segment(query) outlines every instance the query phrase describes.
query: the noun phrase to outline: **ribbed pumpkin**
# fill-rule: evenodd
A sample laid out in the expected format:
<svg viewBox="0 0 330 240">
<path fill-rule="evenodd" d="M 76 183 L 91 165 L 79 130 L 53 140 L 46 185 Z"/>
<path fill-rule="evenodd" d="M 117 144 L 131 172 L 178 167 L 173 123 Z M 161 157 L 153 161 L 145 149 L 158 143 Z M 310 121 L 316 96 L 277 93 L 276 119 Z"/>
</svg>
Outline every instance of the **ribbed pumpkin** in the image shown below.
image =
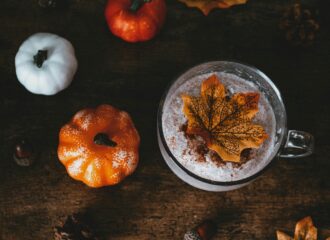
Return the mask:
<svg viewBox="0 0 330 240">
<path fill-rule="evenodd" d="M 17 78 L 24 87 L 32 93 L 46 95 L 53 95 L 68 87 L 71 83 L 78 67 L 78 63 L 75 55 L 75 51 L 71 43 L 67 40 L 57 35 L 49 33 L 35 33 L 23 42 L 18 51 L 15 58 L 15 65 Z"/>
<path fill-rule="evenodd" d="M 125 112 L 117 109 L 109 105 L 101 105 L 95 109 L 84 109 L 75 114 L 71 121 L 62 127 L 60 131 L 59 138 L 58 156 L 70 176 L 75 179 L 83 182 L 90 187 L 99 187 L 117 184 L 127 176 L 134 172 L 138 163 L 138 151 L 140 140 L 139 135 L 129 115 Z"/>
</svg>

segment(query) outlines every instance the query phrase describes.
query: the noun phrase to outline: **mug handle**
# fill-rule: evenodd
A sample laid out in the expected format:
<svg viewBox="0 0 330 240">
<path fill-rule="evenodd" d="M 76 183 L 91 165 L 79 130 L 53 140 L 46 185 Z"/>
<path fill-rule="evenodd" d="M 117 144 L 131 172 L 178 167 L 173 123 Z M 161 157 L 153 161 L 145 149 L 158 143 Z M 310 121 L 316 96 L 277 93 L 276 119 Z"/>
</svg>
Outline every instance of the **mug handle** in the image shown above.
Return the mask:
<svg viewBox="0 0 330 240">
<path fill-rule="evenodd" d="M 296 158 L 308 156 L 312 154 L 314 150 L 314 137 L 310 134 L 306 132 L 302 131 L 293 130 L 289 130 L 286 142 L 284 146 L 279 154 L 280 157 L 287 158 Z"/>
</svg>

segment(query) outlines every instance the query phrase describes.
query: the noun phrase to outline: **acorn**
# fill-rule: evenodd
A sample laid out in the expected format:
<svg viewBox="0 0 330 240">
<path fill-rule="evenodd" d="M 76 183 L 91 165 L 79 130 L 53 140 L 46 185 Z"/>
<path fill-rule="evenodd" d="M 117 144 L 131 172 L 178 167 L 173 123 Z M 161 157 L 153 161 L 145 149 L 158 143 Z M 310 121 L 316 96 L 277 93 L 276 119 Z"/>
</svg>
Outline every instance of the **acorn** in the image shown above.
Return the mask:
<svg viewBox="0 0 330 240">
<path fill-rule="evenodd" d="M 13 157 L 18 166 L 26 167 L 31 166 L 34 162 L 36 158 L 36 154 L 35 151 L 29 141 L 25 139 L 20 139 L 15 145 L 15 147 Z"/>
<path fill-rule="evenodd" d="M 215 235 L 217 231 L 217 227 L 215 223 L 211 220 L 206 220 L 193 229 L 186 232 L 184 236 L 184 240 L 209 240 Z"/>
</svg>

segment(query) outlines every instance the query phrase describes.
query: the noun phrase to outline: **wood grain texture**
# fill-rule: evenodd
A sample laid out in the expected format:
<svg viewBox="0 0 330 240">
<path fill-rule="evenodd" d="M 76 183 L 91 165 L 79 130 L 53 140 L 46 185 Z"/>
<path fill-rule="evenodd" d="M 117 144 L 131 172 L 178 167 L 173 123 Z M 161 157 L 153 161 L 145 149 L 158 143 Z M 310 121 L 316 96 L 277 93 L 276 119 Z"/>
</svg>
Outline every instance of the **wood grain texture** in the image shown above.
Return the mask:
<svg viewBox="0 0 330 240">
<path fill-rule="evenodd" d="M 1 0 L 0 5 L 0 74 L 1 89 L 0 196 L 0 239 L 8 240 L 33 239 L 53 239 L 53 226 L 60 224 L 67 214 L 77 211 L 86 211 L 91 217 L 98 233 L 106 239 L 122 240 L 182 239 L 184 232 L 206 218 L 215 218 L 219 225 L 216 239 L 275 239 L 275 230 L 280 229 L 291 233 L 297 220 L 310 214 L 324 236 L 330 228 L 330 110 L 329 104 L 330 76 L 330 34 L 328 22 L 322 23 L 319 36 L 314 47 L 306 50 L 293 49 L 287 45 L 278 29 L 278 23 L 282 10 L 294 1 L 268 0 L 250 0 L 248 4 L 225 10 L 218 10 L 205 17 L 197 10 L 187 8 L 177 1 L 169 0 L 167 20 L 162 32 L 151 42 L 132 44 L 126 43 L 115 37 L 107 29 L 103 15 L 105 0 L 72 0 L 68 9 L 48 11 L 39 7 L 36 0 Z M 233 59 L 253 65 L 267 73 L 281 91 L 286 104 L 289 120 L 289 127 L 310 132 L 316 137 L 316 153 L 308 158 L 287 160 L 280 159 L 258 180 L 244 188 L 227 193 L 213 193 L 197 190 L 180 181 L 166 166 L 159 151 L 156 136 L 156 115 L 158 103 L 165 87 L 179 74 L 188 68 L 205 61 Z M 118 186 L 99 189 L 91 189 L 69 178 L 56 156 L 59 129 L 81 108 L 97 106 L 102 103 L 109 103 L 127 111 L 132 115 L 142 139 L 140 155 L 141 159 L 137 172 Z M 75 47 L 79 64 L 78 71 L 71 86 L 57 95 L 49 97 L 33 95 L 24 89 L 15 76 L 14 57 L 19 46 L 29 35 L 42 31 L 53 32 L 69 39 Z M 17 136 L 27 136 L 35 142 L 40 152 L 39 160 L 35 166 L 24 169 L 16 166 L 12 158 L 12 143 Z"/>
</svg>

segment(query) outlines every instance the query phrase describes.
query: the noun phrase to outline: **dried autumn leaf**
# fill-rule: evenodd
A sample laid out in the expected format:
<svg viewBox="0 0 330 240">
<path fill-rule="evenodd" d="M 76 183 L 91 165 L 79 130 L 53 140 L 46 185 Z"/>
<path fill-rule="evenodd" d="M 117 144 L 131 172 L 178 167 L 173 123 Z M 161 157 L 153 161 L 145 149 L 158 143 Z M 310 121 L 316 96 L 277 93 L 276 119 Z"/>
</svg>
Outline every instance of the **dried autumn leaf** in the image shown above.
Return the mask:
<svg viewBox="0 0 330 240">
<path fill-rule="evenodd" d="M 247 0 L 179 0 L 179 1 L 184 3 L 189 7 L 196 7 L 200 9 L 204 14 L 204 15 L 208 15 L 210 11 L 216 8 L 228 8 L 234 5 L 243 4 L 247 2 Z"/>
<path fill-rule="evenodd" d="M 306 217 L 297 222 L 297 223 L 295 227 L 294 239 L 290 237 L 284 233 L 280 231 L 277 231 L 277 240 L 317 240 L 317 229 L 313 224 L 311 217 Z"/>
<path fill-rule="evenodd" d="M 252 119 L 258 111 L 259 93 L 236 93 L 229 100 L 226 94 L 226 90 L 223 84 L 221 83 L 216 75 L 212 75 L 208 79 L 204 80 L 201 86 L 201 96 L 197 97 L 183 94 L 182 98 L 184 103 L 183 112 L 188 120 L 188 124 L 186 132 L 188 134 L 197 135 L 203 138 L 209 148 L 213 150 L 225 161 L 240 162 L 240 153 L 247 148 L 258 148 L 268 136 L 262 126 L 252 123 Z"/>
</svg>

